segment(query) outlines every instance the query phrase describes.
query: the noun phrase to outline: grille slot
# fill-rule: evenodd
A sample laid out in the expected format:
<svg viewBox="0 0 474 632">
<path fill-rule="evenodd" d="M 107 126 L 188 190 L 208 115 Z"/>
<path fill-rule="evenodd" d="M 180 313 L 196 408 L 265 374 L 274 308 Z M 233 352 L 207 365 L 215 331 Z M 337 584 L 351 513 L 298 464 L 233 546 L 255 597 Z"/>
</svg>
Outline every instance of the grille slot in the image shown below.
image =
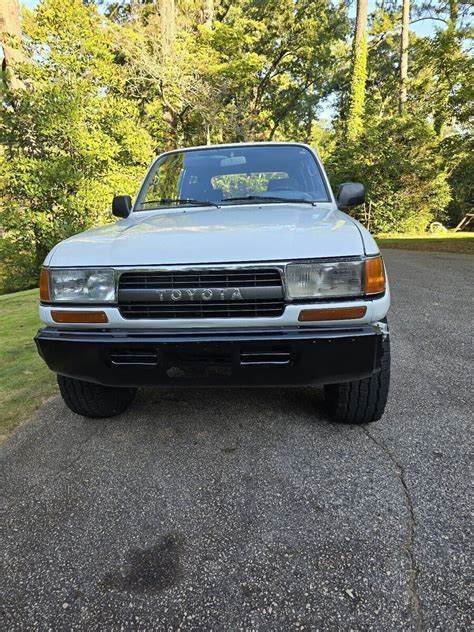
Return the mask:
<svg viewBox="0 0 474 632">
<path fill-rule="evenodd" d="M 119 307 L 122 317 L 129 319 L 178 319 L 278 317 L 283 314 L 284 306 L 281 275 L 278 269 L 259 269 L 221 270 L 211 270 L 126 272 L 121 275 L 119 283 Z M 225 300 L 216 300 L 215 296 L 206 300 L 199 295 L 199 290 L 212 290 L 213 288 L 230 289 Z M 171 300 L 169 290 L 197 290 L 193 300 Z M 241 299 L 228 300 L 233 288 L 238 288 L 243 295 Z M 153 291 L 161 291 L 161 296 L 157 295 L 155 300 L 148 300 Z"/>
<path fill-rule="evenodd" d="M 279 351 L 275 350 L 273 351 L 241 351 L 240 356 L 240 362 L 241 366 L 249 366 L 256 365 L 260 366 L 265 365 L 288 365 L 291 361 L 291 356 L 290 351 L 281 350 Z"/>
<path fill-rule="evenodd" d="M 124 350 L 110 352 L 110 359 L 113 365 L 129 365 L 152 366 L 157 366 L 158 362 L 158 357 L 157 352 L 137 349 L 122 349 Z"/>
</svg>

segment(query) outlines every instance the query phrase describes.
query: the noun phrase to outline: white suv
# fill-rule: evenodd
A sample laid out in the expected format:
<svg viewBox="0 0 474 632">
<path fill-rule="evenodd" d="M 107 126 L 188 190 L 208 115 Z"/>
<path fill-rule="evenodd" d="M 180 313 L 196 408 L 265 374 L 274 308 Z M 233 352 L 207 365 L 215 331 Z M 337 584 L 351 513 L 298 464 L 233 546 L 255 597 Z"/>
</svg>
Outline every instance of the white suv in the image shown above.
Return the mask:
<svg viewBox="0 0 474 632">
<path fill-rule="evenodd" d="M 329 414 L 335 420 L 360 424 L 380 419 L 386 403 L 390 374 L 390 348 L 386 317 L 390 300 L 384 265 L 375 241 L 362 225 L 340 210 L 365 202 L 362 184 L 342 184 L 335 200 L 317 153 L 304 144 L 274 142 L 197 147 L 164 153 L 153 162 L 133 204 L 127 195 L 113 198 L 113 212 L 121 221 L 79 234 L 58 244 L 45 259 L 40 285 L 40 316 L 46 327 L 35 337 L 39 352 L 58 377 L 60 391 L 67 405 L 76 413 L 91 417 L 105 417 L 124 412 L 140 386 L 277 386 L 324 385 Z"/>
</svg>

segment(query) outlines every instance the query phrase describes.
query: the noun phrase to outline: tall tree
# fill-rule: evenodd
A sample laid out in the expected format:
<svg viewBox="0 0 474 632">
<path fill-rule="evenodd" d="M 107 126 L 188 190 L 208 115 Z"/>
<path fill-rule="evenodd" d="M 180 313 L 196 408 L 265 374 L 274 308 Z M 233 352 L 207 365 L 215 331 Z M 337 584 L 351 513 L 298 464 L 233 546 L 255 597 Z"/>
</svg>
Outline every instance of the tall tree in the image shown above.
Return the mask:
<svg viewBox="0 0 474 632">
<path fill-rule="evenodd" d="M 18 5 L 17 0 L 1 0 L 0 5 L 0 43 L 3 50 L 2 71 L 4 81 L 9 84 L 12 89 L 16 89 L 22 85 L 21 81 L 17 78 L 13 68 L 14 64 L 22 58 L 22 53 L 12 40 L 21 38 L 21 25 Z"/>
<path fill-rule="evenodd" d="M 162 52 L 165 59 L 168 58 L 171 52 L 176 33 L 176 15 L 175 0 L 160 0 L 159 4 L 161 24 Z"/>
<path fill-rule="evenodd" d="M 202 15 L 202 23 L 211 28 L 213 20 L 214 14 L 214 0 L 203 0 Z"/>
<path fill-rule="evenodd" d="M 402 115 L 407 99 L 408 62 L 409 33 L 410 11 L 410 0 L 403 0 L 402 15 L 401 43 L 400 46 L 400 83 L 399 106 L 399 111 Z"/>
<path fill-rule="evenodd" d="M 356 29 L 353 44 L 353 51 L 352 72 L 349 103 L 349 110 L 347 122 L 347 137 L 352 140 L 356 139 L 363 129 L 363 117 L 365 101 L 365 90 L 367 75 L 367 22 L 368 0 L 357 0 Z"/>
<path fill-rule="evenodd" d="M 448 31 L 450 35 L 454 35 L 457 27 L 457 22 L 459 14 L 459 0 L 449 0 L 449 10 L 448 27 Z"/>
</svg>

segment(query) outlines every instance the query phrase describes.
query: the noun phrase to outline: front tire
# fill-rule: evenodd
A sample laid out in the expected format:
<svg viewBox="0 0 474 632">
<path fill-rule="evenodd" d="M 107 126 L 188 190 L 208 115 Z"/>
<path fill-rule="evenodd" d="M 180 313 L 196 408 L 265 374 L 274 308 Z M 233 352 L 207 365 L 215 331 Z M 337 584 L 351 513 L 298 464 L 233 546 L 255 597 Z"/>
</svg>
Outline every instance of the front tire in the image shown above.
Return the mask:
<svg viewBox="0 0 474 632">
<path fill-rule="evenodd" d="M 390 377 L 390 339 L 387 335 L 382 342 L 381 371 L 369 378 L 344 383 L 328 385 L 325 386 L 325 398 L 330 418 L 335 422 L 354 424 L 364 424 L 374 422 L 380 419 L 384 412 L 388 396 Z"/>
<path fill-rule="evenodd" d="M 105 386 L 84 381 L 60 375 L 58 375 L 57 379 L 61 395 L 64 401 L 70 410 L 79 415 L 92 418 L 104 418 L 114 416 L 123 413 L 129 406 L 136 394 L 137 388 L 115 387 Z"/>
</svg>

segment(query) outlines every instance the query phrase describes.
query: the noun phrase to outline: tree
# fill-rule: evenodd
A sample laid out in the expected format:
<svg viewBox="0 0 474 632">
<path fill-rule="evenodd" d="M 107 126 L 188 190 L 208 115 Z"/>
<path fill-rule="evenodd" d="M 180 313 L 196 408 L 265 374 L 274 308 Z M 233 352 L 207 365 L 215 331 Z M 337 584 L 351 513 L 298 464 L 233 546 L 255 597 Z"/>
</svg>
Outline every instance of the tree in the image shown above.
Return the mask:
<svg viewBox="0 0 474 632">
<path fill-rule="evenodd" d="M 157 50 L 160 40 L 153 4 L 135 8 L 127 25 L 131 30 L 131 37 L 120 37 L 125 58 L 125 71 L 128 75 L 127 85 L 140 101 L 148 117 L 147 125 L 152 127 L 159 147 L 213 141 L 252 140 L 277 138 L 279 134 L 301 136 L 307 133 L 308 121 L 315 117 L 318 104 L 330 93 L 331 71 L 339 66 L 336 43 L 343 43 L 347 30 L 347 14 L 344 5 L 335 6 L 328 0 L 316 4 L 308 0 L 270 0 L 264 3 L 253 0 L 237 0 L 228 5 L 220 4 L 216 6 L 212 29 L 204 28 L 194 3 L 178 3 L 177 29 L 171 64 L 163 63 Z"/>
<path fill-rule="evenodd" d="M 219 65 L 213 69 L 212 84 L 222 90 L 222 99 L 227 113 L 223 128 L 223 136 L 233 140 L 265 140 L 283 137 L 301 137 L 307 134 L 308 118 L 315 117 L 318 106 L 330 92 L 332 72 L 341 66 L 337 45 L 343 42 L 347 31 L 347 13 L 342 5 L 335 6 L 328 0 L 318 3 L 307 0 L 270 0 L 264 3 L 246 0 L 232 4 L 223 21 L 215 20 L 212 46 L 219 56 Z"/>
<path fill-rule="evenodd" d="M 159 0 L 161 27 L 161 36 L 162 52 L 164 60 L 168 59 L 171 53 L 176 34 L 176 15 L 175 0 Z"/>
<path fill-rule="evenodd" d="M 409 29 L 410 13 L 410 0 L 403 0 L 402 9 L 402 26 L 401 33 L 400 56 L 400 86 L 399 109 L 401 115 L 403 113 L 407 97 L 408 64 Z"/>
<path fill-rule="evenodd" d="M 37 269 L 47 251 L 59 240 L 75 232 L 110 220 L 109 203 L 114 192 L 133 194 L 150 157 L 166 149 L 209 142 L 268 140 L 307 140 L 322 150 L 333 185 L 349 178 L 365 182 L 372 211 L 372 230 L 423 230 L 433 218 L 454 224 L 472 199 L 472 147 L 474 111 L 474 62 L 468 45 L 473 0 L 426 0 L 411 6 L 412 21 L 431 19 L 439 26 L 427 37 L 410 33 L 408 89 L 408 43 L 409 0 L 404 0 L 401 42 L 399 0 L 377 2 L 368 20 L 366 0 L 359 0 L 352 47 L 348 42 L 350 30 L 347 2 L 340 0 L 155 0 L 42 0 L 33 12 L 25 11 L 21 28 L 15 1 L 1 0 L 2 38 L 8 75 L 28 87 L 17 91 L 11 81 L 3 84 L 0 114 L 0 218 L 5 238 L 0 242 L 11 289 L 35 284 Z M 320 113 L 336 110 L 326 121 L 319 121 Z"/>
<path fill-rule="evenodd" d="M 211 29 L 213 21 L 214 13 L 214 0 L 203 0 L 202 17 L 202 23 Z"/>
<path fill-rule="evenodd" d="M 36 283 L 38 269 L 47 253 L 60 239 L 95 225 L 111 220 L 110 201 L 115 193 L 134 193 L 151 155 L 150 137 L 140 124 L 136 103 L 123 96 L 124 80 L 115 61 L 119 51 L 114 48 L 111 31 L 94 6 L 85 5 L 79 0 L 43 0 L 35 12 L 25 15 L 25 58 L 31 61 L 22 63 L 20 79 L 24 80 L 29 89 L 16 92 L 7 91 L 0 121 L 0 139 L 3 149 L 0 159 L 0 169 L 2 173 L 1 222 L 5 232 L 2 247 L 4 259 L 3 266 L 9 273 L 7 284 L 10 289 Z"/>
<path fill-rule="evenodd" d="M 461 218 L 472 209 L 473 188 L 472 181 L 473 124 L 474 118 L 474 61 L 468 44 L 472 33 L 472 2 L 449 0 L 444 3 L 427 2 L 420 8 L 415 8 L 414 20 L 434 19 L 438 27 L 431 37 L 412 38 L 410 57 L 411 78 L 408 104 L 411 115 L 432 121 L 433 127 L 440 140 L 439 150 L 442 155 L 452 193 L 452 200 L 447 208 L 444 220 L 451 226 L 456 225 Z"/>
<path fill-rule="evenodd" d="M 16 74 L 14 65 L 22 60 L 22 56 L 20 46 L 22 32 L 18 5 L 17 0 L 3 0 L 0 4 L 0 43 L 3 51 L 2 70 L 3 80 L 10 85 L 11 89 L 19 89 L 22 85 Z"/>
<path fill-rule="evenodd" d="M 365 91 L 367 75 L 367 16 L 368 4 L 367 0 L 357 0 L 356 29 L 353 44 L 353 53 L 352 72 L 349 102 L 349 109 L 347 123 L 347 137 L 352 140 L 356 140 L 363 128 L 363 118 L 365 99 Z"/>
<path fill-rule="evenodd" d="M 356 141 L 348 141 L 338 146 L 336 151 L 327 159 L 327 168 L 334 188 L 346 181 L 356 181 L 365 183 L 368 202 L 372 209 L 371 230 L 375 232 L 423 232 L 433 219 L 444 219 L 443 214 L 451 196 L 447 180 L 448 176 L 440 150 L 440 140 L 430 125 L 424 121 L 413 118 L 395 116 L 369 119 Z M 359 219 L 365 220 L 362 207 Z"/>
</svg>

